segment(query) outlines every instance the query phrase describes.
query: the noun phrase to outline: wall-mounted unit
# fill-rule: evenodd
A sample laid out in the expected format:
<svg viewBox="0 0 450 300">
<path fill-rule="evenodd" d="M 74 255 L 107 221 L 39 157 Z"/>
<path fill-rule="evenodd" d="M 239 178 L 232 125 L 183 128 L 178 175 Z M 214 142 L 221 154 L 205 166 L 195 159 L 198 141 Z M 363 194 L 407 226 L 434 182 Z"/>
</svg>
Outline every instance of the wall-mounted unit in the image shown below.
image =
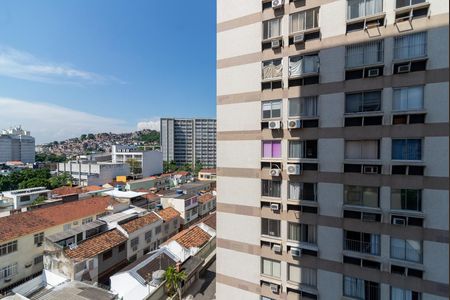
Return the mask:
<svg viewBox="0 0 450 300">
<path fill-rule="evenodd" d="M 272 8 L 276 9 L 279 8 L 283 7 L 284 4 L 284 0 L 272 0 Z"/>
<path fill-rule="evenodd" d="M 269 173 L 271 177 L 272 176 L 280 176 L 281 172 L 281 169 L 270 169 Z"/>
<path fill-rule="evenodd" d="M 280 129 L 281 127 L 281 121 L 276 120 L 274 121 L 269 121 L 268 127 L 270 128 L 268 129 Z"/>
<path fill-rule="evenodd" d="M 289 120 L 288 123 L 288 129 L 296 129 L 301 128 L 302 124 L 301 120 L 300 119 L 296 119 L 294 120 Z"/>
<path fill-rule="evenodd" d="M 301 173 L 301 166 L 298 164 L 288 164 L 287 167 L 287 174 L 290 175 L 300 175 Z"/>
</svg>

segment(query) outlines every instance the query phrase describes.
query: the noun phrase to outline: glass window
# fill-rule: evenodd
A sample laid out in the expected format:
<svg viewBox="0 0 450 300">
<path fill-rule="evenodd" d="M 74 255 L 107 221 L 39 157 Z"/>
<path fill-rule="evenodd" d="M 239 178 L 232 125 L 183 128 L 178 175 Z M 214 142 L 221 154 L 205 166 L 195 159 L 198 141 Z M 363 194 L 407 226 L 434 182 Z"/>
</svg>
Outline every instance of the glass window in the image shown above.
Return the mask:
<svg viewBox="0 0 450 300">
<path fill-rule="evenodd" d="M 391 258 L 393 258 L 407 261 L 418 262 L 420 263 L 422 260 L 422 244 L 420 241 L 412 240 L 404 240 L 391 237 Z"/>
<path fill-rule="evenodd" d="M 347 11 L 347 19 L 350 20 L 356 18 L 373 15 L 379 13 L 383 11 L 383 1 L 381 0 L 348 0 Z"/>
<path fill-rule="evenodd" d="M 11 242 L 0 245 L 0 256 L 2 256 L 6 255 L 10 253 L 16 252 L 18 249 L 18 245 L 17 241 L 12 241 L 14 242 Z"/>
<path fill-rule="evenodd" d="M 402 288 L 391 287 L 391 300 L 421 300 L 421 294 L 417 292 L 409 290 L 401 289 Z"/>
<path fill-rule="evenodd" d="M 262 80 L 267 80 L 281 78 L 282 76 L 283 67 L 282 64 L 282 60 L 280 59 L 276 59 L 278 60 L 274 60 L 266 61 L 262 62 Z"/>
<path fill-rule="evenodd" d="M 289 99 L 289 115 L 290 117 L 294 116 L 298 116 L 311 117 L 317 116 L 317 103 L 318 97 L 316 96 L 309 96 L 311 97 L 306 97 Z"/>
<path fill-rule="evenodd" d="M 290 240 L 302 242 L 306 243 L 315 244 L 316 242 L 316 226 L 309 224 L 303 224 L 291 222 L 288 222 L 288 239 Z"/>
<path fill-rule="evenodd" d="M 318 27 L 319 7 L 308 10 L 304 11 L 303 11 L 290 15 L 290 33 L 293 33 L 302 31 Z"/>
<path fill-rule="evenodd" d="M 290 140 L 289 142 L 289 146 L 288 157 L 292 159 L 310 158 L 314 159 L 317 158 L 317 140 L 310 140 L 304 141 Z"/>
<path fill-rule="evenodd" d="M 263 38 L 264 40 L 280 36 L 281 28 L 281 24 L 280 19 L 276 18 L 278 19 L 274 19 L 266 21 L 263 22 Z"/>
<path fill-rule="evenodd" d="M 317 185 L 314 183 L 291 182 L 290 182 L 289 183 L 288 198 L 291 200 L 313 201 L 316 201 L 316 191 Z"/>
<path fill-rule="evenodd" d="M 393 104 L 393 111 L 419 110 L 423 109 L 424 97 L 424 86 L 414 86 L 412 87 L 407 87 L 394 89 Z"/>
<path fill-rule="evenodd" d="M 43 255 L 40 255 L 34 258 L 34 265 L 37 265 L 43 263 Z"/>
<path fill-rule="evenodd" d="M 17 274 L 17 263 L 1 268 L 0 271 L 0 279 L 9 278 Z"/>
<path fill-rule="evenodd" d="M 289 77 L 297 77 L 310 73 L 318 73 L 319 71 L 319 58 L 318 54 L 311 54 L 313 55 L 294 56 L 289 58 Z"/>
<path fill-rule="evenodd" d="M 379 159 L 379 140 L 373 140 L 351 141 L 347 140 L 345 143 L 345 159 Z"/>
<path fill-rule="evenodd" d="M 152 230 L 150 230 L 146 232 L 145 235 L 145 240 L 148 242 L 150 242 L 152 238 Z"/>
<path fill-rule="evenodd" d="M 277 198 L 281 197 L 281 181 L 263 180 L 262 181 L 262 196 L 271 197 L 277 197 Z"/>
<path fill-rule="evenodd" d="M 379 207 L 379 187 L 366 187 L 360 186 L 344 185 L 344 204 L 371 207 Z"/>
<path fill-rule="evenodd" d="M 280 100 L 276 100 L 272 101 L 268 101 L 262 102 L 262 118 L 264 119 L 279 118 L 281 117 L 281 113 L 282 101 Z"/>
<path fill-rule="evenodd" d="M 275 237 L 280 237 L 280 220 L 276 220 L 263 218 L 261 220 L 261 234 L 263 235 L 267 235 Z"/>
<path fill-rule="evenodd" d="M 279 278 L 281 275 L 281 265 L 279 261 L 276 261 L 264 258 L 261 258 L 262 262 L 262 274 L 273 277 L 275 277 Z"/>
<path fill-rule="evenodd" d="M 82 222 L 83 225 L 89 223 L 93 221 L 93 218 L 91 217 L 90 217 L 83 219 Z"/>
<path fill-rule="evenodd" d="M 317 283 L 317 271 L 313 269 L 302 267 L 300 267 L 296 265 L 288 264 L 288 280 L 292 282 L 298 283 L 309 286 L 314 287 L 316 287 Z"/>
<path fill-rule="evenodd" d="M 396 8 L 400 8 L 402 7 L 409 6 L 417 4 L 426 2 L 428 0 L 397 0 L 396 3 Z"/>
<path fill-rule="evenodd" d="M 421 204 L 422 190 L 404 189 L 391 189 L 391 209 L 408 210 L 417 211 L 421 211 Z"/>
<path fill-rule="evenodd" d="M 394 59 L 398 60 L 415 58 L 424 57 L 427 55 L 427 33 L 425 32 L 418 33 L 400 36 L 394 39 Z"/>
<path fill-rule="evenodd" d="M 392 139 L 392 160 L 422 160 L 422 139 Z"/>
<path fill-rule="evenodd" d="M 358 93 L 346 94 L 346 108 L 345 112 L 348 113 L 371 112 L 372 111 L 381 111 L 381 91 L 372 91 L 370 92 L 364 92 Z"/>
<path fill-rule="evenodd" d="M 381 247 L 380 246 L 380 235 L 361 232 L 350 231 L 344 230 L 344 250 L 347 250 L 357 252 L 370 254 L 379 256 Z"/>
<path fill-rule="evenodd" d="M 379 64 L 383 64 L 384 55 L 383 51 L 384 43 L 383 39 L 378 41 L 376 41 L 360 44 L 350 45 L 346 47 L 346 67 L 349 68 L 360 67 L 370 65 Z"/>
<path fill-rule="evenodd" d="M 42 233 L 35 234 L 34 237 L 34 243 L 35 245 L 39 245 L 39 246 L 43 243 L 44 239 L 44 232 L 40 232 Z"/>
<path fill-rule="evenodd" d="M 281 158 L 281 141 L 262 141 L 263 158 Z"/>
</svg>

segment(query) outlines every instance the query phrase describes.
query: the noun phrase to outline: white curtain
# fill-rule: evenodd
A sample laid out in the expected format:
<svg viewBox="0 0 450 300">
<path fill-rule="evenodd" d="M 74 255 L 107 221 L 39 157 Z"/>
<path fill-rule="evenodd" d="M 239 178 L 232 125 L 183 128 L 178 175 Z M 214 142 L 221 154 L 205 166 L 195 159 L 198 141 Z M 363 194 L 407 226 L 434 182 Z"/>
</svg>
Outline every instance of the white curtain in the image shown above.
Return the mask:
<svg viewBox="0 0 450 300">
<path fill-rule="evenodd" d="M 346 141 L 345 146 L 345 159 L 378 159 L 378 140 L 366 140 L 364 141 Z"/>
<path fill-rule="evenodd" d="M 300 116 L 317 116 L 317 96 L 310 96 L 312 97 L 307 97 L 301 98 L 301 109 L 300 107 L 301 112 Z"/>
<path fill-rule="evenodd" d="M 303 63 L 303 57 L 291 57 L 289 63 L 289 76 L 291 77 L 300 76 L 302 75 Z"/>
<path fill-rule="evenodd" d="M 380 235 L 372 234 L 371 235 L 371 245 L 370 243 L 371 248 L 370 253 L 373 255 L 377 255 L 381 254 L 379 252 L 380 239 Z"/>
<path fill-rule="evenodd" d="M 288 280 L 297 283 L 302 283 L 302 270 L 300 267 L 293 265 L 289 264 L 289 272 L 288 276 L 289 276 Z"/>
<path fill-rule="evenodd" d="M 417 33 L 408 35 L 406 35 L 395 38 L 394 55 L 394 59 L 409 59 L 421 57 L 426 56 L 427 52 L 427 36 L 426 32 Z"/>
<path fill-rule="evenodd" d="M 377 42 L 370 42 L 365 45 L 364 50 L 364 64 L 367 65 L 374 64 L 382 62 L 383 41 L 379 41 Z"/>
<path fill-rule="evenodd" d="M 378 13 L 382 12 L 382 0 L 366 0 L 366 10 L 365 15 L 367 16 L 374 15 Z"/>
<path fill-rule="evenodd" d="M 301 271 L 301 282 L 302 284 L 314 287 L 316 287 L 317 283 L 317 271 L 313 269 L 306 268 L 302 268 Z"/>
<path fill-rule="evenodd" d="M 315 73 L 319 71 L 319 57 L 316 55 L 307 55 L 309 56 L 304 56 L 304 68 L 303 72 L 306 73 Z"/>
<path fill-rule="evenodd" d="M 302 158 L 302 142 L 300 141 L 289 140 L 289 158 Z"/>
<path fill-rule="evenodd" d="M 297 182 L 290 182 L 289 185 L 289 198 L 293 200 L 300 200 L 301 198 L 301 183 Z"/>
<path fill-rule="evenodd" d="M 304 23 L 305 25 L 305 12 L 301 12 L 291 15 L 291 33 L 293 33 L 305 30 Z"/>
<path fill-rule="evenodd" d="M 344 295 L 347 296 L 354 297 L 362 299 L 364 299 L 364 281 L 360 279 L 346 276 L 344 278 Z"/>
<path fill-rule="evenodd" d="M 365 5 L 365 1 L 363 0 L 348 0 L 348 6 L 347 17 L 348 19 L 352 19 L 364 16 Z"/>
<path fill-rule="evenodd" d="M 411 240 L 406 240 L 405 247 L 406 245 L 406 260 L 417 262 L 420 262 L 421 260 L 421 244 L 419 241 Z"/>
<path fill-rule="evenodd" d="M 268 63 L 263 65 L 263 68 L 262 73 L 263 79 L 267 79 L 278 78 L 282 76 L 282 66 L 281 62 L 276 62 L 272 61 Z"/>
</svg>

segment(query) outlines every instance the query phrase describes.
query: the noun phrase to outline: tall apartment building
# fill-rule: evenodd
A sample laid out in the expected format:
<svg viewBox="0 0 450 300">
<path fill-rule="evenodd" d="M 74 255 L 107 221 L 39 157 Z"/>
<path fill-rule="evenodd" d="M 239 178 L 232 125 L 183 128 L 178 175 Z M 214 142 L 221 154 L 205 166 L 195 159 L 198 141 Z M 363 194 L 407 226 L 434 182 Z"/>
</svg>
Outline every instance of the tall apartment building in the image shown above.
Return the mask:
<svg viewBox="0 0 450 300">
<path fill-rule="evenodd" d="M 112 163 L 117 164 L 128 163 L 130 166 L 130 171 L 131 175 L 135 178 L 140 178 L 147 177 L 152 175 L 161 174 L 163 171 L 163 164 L 162 153 L 159 151 L 146 151 L 138 149 L 139 148 L 135 146 L 123 145 L 113 145 L 111 153 L 112 157 Z"/>
<path fill-rule="evenodd" d="M 382 300 L 449 299 L 449 246 L 448 139 L 449 129 L 448 38 L 449 12 L 448 1 L 436 0 L 284 0 L 217 0 L 217 116 L 218 120 L 217 217 L 217 299 L 347 299 Z"/>
<path fill-rule="evenodd" d="M 25 131 L 19 126 L 12 128 L 0 131 L 0 164 L 9 161 L 21 161 L 24 163 L 35 163 L 35 139 L 30 135 L 30 131 Z"/>
<path fill-rule="evenodd" d="M 216 163 L 216 119 L 188 119 L 160 118 L 161 147 L 164 161 L 175 161 L 177 165 L 192 164 L 199 162 L 206 167 L 215 167 Z"/>
</svg>

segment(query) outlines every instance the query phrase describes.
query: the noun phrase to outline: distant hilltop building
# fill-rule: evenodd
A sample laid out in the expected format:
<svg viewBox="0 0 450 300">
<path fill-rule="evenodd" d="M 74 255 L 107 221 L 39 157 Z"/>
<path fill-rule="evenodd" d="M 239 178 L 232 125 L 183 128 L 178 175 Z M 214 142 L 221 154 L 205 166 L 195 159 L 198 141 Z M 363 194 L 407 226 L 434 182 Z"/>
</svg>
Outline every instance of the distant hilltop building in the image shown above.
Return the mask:
<svg viewBox="0 0 450 300">
<path fill-rule="evenodd" d="M 30 131 L 23 130 L 20 125 L 12 128 L 1 131 L 0 136 L 0 163 L 4 163 L 10 161 L 20 161 L 24 163 L 35 163 L 35 139 L 31 136 Z"/>
<path fill-rule="evenodd" d="M 161 149 L 163 153 L 163 160 L 168 162 L 173 161 L 178 165 L 201 163 L 203 167 L 214 168 L 216 165 L 216 119 L 208 119 L 200 118 L 188 119 L 166 118 L 161 118 L 160 123 L 160 133 Z"/>
</svg>

